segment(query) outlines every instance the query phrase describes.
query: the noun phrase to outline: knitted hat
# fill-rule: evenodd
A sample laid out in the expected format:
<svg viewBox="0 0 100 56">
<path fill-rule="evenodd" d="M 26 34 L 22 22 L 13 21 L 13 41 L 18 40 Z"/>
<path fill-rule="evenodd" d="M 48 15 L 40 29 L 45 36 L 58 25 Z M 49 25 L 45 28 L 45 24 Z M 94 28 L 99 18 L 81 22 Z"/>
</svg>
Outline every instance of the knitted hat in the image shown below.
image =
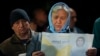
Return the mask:
<svg viewBox="0 0 100 56">
<path fill-rule="evenodd" d="M 28 15 L 26 11 L 22 9 L 17 8 L 17 9 L 12 10 L 10 16 L 10 25 L 13 26 L 13 25 L 16 21 L 20 19 L 24 19 L 28 21 L 29 23 L 30 20 Z"/>
</svg>

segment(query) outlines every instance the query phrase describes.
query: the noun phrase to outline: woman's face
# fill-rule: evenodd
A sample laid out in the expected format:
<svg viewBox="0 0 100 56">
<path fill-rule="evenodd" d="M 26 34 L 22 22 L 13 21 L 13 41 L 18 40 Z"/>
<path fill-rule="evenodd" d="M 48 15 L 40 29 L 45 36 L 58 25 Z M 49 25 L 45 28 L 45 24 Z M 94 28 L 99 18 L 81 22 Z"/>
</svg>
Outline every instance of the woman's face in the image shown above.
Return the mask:
<svg viewBox="0 0 100 56">
<path fill-rule="evenodd" d="M 68 16 L 67 12 L 63 9 L 60 9 L 55 12 L 52 12 L 52 20 L 54 27 L 57 32 L 59 32 L 61 29 L 65 24 Z"/>
</svg>

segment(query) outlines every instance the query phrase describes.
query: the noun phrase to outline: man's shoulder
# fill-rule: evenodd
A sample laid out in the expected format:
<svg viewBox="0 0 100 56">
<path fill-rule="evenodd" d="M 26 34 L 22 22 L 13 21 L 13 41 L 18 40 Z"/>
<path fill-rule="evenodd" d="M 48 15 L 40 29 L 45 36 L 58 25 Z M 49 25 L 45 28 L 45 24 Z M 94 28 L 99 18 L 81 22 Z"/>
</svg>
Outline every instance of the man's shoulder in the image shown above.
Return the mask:
<svg viewBox="0 0 100 56">
<path fill-rule="evenodd" d="M 4 51 L 9 49 L 11 37 L 9 37 L 9 38 L 3 41 L 0 45 L 0 50 L 2 53 L 6 52 Z"/>
<path fill-rule="evenodd" d="M 13 34 L 12 36 L 6 39 L 0 44 L 0 48 L 6 48 L 10 46 L 11 45 L 11 41 L 14 36 Z"/>
<path fill-rule="evenodd" d="M 7 45 L 8 45 L 9 41 L 10 43 L 11 37 L 8 38 L 1 43 L 0 46 Z"/>
</svg>

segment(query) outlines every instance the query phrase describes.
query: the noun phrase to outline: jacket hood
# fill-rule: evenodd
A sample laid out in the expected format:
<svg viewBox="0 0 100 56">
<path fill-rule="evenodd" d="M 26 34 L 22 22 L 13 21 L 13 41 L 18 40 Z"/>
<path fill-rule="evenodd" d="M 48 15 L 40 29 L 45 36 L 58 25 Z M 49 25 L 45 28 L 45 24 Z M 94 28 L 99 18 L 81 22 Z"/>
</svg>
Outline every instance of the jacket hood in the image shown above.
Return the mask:
<svg viewBox="0 0 100 56">
<path fill-rule="evenodd" d="M 59 32 L 62 33 L 66 32 L 69 28 L 70 20 L 70 15 L 69 6 L 66 4 L 62 2 L 57 2 L 59 3 L 54 4 L 51 8 L 49 12 L 48 18 L 49 24 L 48 28 L 46 29 L 50 31 L 50 32 L 54 32 L 52 33 L 56 32 L 54 29 L 54 27 L 52 21 L 52 12 L 54 9 L 61 8 L 63 7 L 66 12 L 68 13 L 68 17 L 65 24 Z"/>
</svg>

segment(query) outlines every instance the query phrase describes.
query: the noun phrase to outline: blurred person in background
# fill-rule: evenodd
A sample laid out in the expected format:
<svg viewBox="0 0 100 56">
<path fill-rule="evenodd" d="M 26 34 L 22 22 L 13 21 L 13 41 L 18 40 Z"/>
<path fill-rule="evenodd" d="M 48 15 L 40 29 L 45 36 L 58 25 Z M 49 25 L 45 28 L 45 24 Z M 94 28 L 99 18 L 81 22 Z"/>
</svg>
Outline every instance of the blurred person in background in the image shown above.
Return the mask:
<svg viewBox="0 0 100 56">
<path fill-rule="evenodd" d="M 32 18 L 31 25 L 31 29 L 32 27 L 32 20 L 34 25 L 35 23 L 36 25 L 36 32 L 41 32 L 46 30 L 48 24 L 47 21 L 47 17 L 46 10 L 44 8 L 40 7 L 38 8 L 33 9 L 32 14 L 32 16 L 31 20 Z"/>
<path fill-rule="evenodd" d="M 70 29 L 71 33 L 83 33 L 83 31 L 77 27 L 76 28 L 77 16 L 76 11 L 72 8 L 69 9 L 71 13 L 70 24 Z"/>
</svg>

